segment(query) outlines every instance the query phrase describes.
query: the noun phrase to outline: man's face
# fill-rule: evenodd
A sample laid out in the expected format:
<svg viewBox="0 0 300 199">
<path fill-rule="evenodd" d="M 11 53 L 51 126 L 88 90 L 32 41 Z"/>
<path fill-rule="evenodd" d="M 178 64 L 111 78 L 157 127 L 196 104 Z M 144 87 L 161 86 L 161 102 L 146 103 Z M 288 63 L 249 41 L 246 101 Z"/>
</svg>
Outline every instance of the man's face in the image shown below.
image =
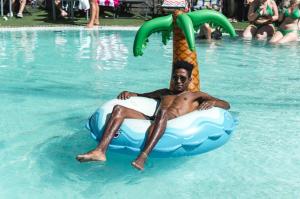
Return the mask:
<svg viewBox="0 0 300 199">
<path fill-rule="evenodd" d="M 180 68 L 175 70 L 173 76 L 172 75 L 172 80 L 174 84 L 174 91 L 180 92 L 184 91 L 188 89 L 188 86 L 190 82 L 191 78 L 189 78 L 187 70 Z"/>
</svg>

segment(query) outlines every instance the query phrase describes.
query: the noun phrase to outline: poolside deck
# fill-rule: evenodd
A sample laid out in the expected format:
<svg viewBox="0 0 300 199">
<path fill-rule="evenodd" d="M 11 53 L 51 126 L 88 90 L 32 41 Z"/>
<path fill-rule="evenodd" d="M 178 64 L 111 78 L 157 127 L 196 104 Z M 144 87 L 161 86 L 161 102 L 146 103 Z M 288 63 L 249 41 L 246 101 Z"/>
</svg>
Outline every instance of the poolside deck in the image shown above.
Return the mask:
<svg viewBox="0 0 300 199">
<path fill-rule="evenodd" d="M 21 27 L 51 27 L 56 26 L 54 27 L 75 26 L 85 26 L 87 22 L 86 18 L 82 15 L 75 15 L 74 20 L 60 18 L 55 21 L 52 20 L 50 15 L 44 10 L 37 9 L 39 10 L 34 10 L 30 13 L 24 13 L 24 17 L 21 19 L 13 17 L 7 17 L 8 21 L 3 18 L 0 19 L 0 28 Z M 100 26 L 118 26 L 122 27 L 135 26 L 139 26 L 144 23 L 145 19 L 138 15 L 134 15 L 129 18 L 114 18 L 110 17 L 111 13 L 110 12 L 101 14 L 100 19 Z M 236 23 L 232 23 L 236 30 L 242 30 L 247 26 L 247 22 L 240 22 Z"/>
</svg>

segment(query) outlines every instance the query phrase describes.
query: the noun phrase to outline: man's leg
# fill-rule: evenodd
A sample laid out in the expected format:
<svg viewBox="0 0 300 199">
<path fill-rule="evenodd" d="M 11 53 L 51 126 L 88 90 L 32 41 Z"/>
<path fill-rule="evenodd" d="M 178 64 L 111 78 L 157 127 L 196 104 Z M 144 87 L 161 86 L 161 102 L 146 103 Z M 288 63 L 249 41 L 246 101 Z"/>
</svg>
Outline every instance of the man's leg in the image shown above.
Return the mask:
<svg viewBox="0 0 300 199">
<path fill-rule="evenodd" d="M 116 105 L 113 109 L 111 116 L 106 125 L 105 130 L 100 141 L 98 145 L 95 149 L 84 154 L 80 155 L 77 156 L 76 159 L 81 162 L 92 161 L 104 161 L 106 160 L 106 156 L 105 154 L 107 150 L 108 146 L 120 127 L 125 118 L 138 119 L 145 119 L 145 116 L 141 113 L 132 109 L 127 108 L 120 105 Z"/>
<path fill-rule="evenodd" d="M 166 128 L 167 122 L 170 119 L 172 119 L 168 114 L 167 110 L 160 110 L 157 115 L 153 124 L 150 126 L 146 142 L 145 143 L 144 147 L 141 152 L 138 156 L 135 161 L 132 162 L 132 165 L 138 169 L 141 170 L 145 169 L 144 168 L 144 164 L 149 154 L 157 143 L 163 134 Z"/>
</svg>

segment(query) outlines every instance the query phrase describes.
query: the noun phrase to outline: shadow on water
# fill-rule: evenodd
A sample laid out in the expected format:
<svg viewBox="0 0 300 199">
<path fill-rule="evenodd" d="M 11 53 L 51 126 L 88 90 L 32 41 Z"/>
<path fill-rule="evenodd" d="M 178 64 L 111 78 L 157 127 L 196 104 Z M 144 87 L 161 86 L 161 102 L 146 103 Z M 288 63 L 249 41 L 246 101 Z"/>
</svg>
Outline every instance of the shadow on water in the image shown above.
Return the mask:
<svg viewBox="0 0 300 199">
<path fill-rule="evenodd" d="M 80 163 L 75 160 L 75 156 L 80 153 L 85 152 L 95 147 L 96 143 L 89 135 L 88 131 L 82 132 L 82 130 L 67 136 L 57 136 L 49 138 L 37 146 L 32 153 L 33 158 L 39 173 L 40 173 L 41 182 L 46 183 L 46 186 L 50 186 L 54 184 L 63 184 L 73 182 L 89 183 L 90 186 L 101 183 L 102 189 L 104 185 L 115 182 L 121 182 L 125 184 L 138 184 L 147 178 L 154 178 L 159 175 L 163 175 L 174 169 L 181 167 L 183 162 L 187 162 L 187 158 L 175 158 L 159 159 L 149 158 L 144 172 L 138 171 L 132 167 L 130 163 L 136 157 L 127 155 L 109 152 L 108 153 L 108 161 L 104 163 L 97 162 L 85 163 Z"/>
</svg>

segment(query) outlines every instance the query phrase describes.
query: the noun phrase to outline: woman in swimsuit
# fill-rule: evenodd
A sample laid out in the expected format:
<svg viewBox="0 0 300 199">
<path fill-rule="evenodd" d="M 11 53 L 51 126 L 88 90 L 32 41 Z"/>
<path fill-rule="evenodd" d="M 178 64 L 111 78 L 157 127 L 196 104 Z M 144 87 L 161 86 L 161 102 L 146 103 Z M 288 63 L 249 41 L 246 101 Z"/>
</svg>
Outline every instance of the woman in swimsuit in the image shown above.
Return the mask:
<svg viewBox="0 0 300 199">
<path fill-rule="evenodd" d="M 298 40 L 298 25 L 300 17 L 300 10 L 299 8 L 300 0 L 290 0 L 289 5 L 280 12 L 279 21 L 282 22 L 272 38 L 271 37 L 270 43 L 284 43 Z"/>
<path fill-rule="evenodd" d="M 273 22 L 277 21 L 278 19 L 278 9 L 276 4 L 275 1 L 271 0 L 254 0 L 250 5 L 249 11 L 248 14 L 248 19 L 250 23 L 251 24 L 247 27 L 243 33 L 243 37 L 247 38 L 251 38 L 255 36 L 256 38 L 260 40 L 265 39 L 269 36 L 270 37 L 274 35 L 275 29 Z"/>
</svg>

